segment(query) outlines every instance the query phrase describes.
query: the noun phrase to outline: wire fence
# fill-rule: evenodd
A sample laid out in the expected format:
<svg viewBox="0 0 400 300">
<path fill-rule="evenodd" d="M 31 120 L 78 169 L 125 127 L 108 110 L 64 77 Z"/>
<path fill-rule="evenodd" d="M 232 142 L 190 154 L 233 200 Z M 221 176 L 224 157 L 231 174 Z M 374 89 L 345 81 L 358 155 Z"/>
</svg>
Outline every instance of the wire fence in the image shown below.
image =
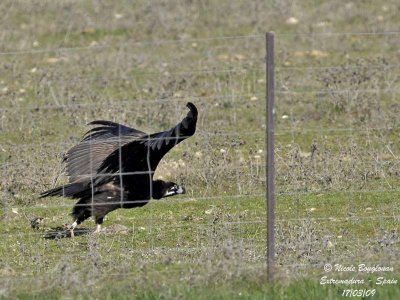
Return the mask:
<svg viewBox="0 0 400 300">
<path fill-rule="evenodd" d="M 224 271 L 255 269 L 264 273 L 266 248 L 265 175 L 265 69 L 256 64 L 265 60 L 264 34 L 142 42 L 130 41 L 119 44 L 35 49 L 20 49 L 0 52 L 1 60 L 32 55 L 60 54 L 71 58 L 67 71 L 80 69 L 79 60 L 88 63 L 87 56 L 92 54 L 95 62 L 81 68 L 94 68 L 94 74 L 74 75 L 68 72 L 63 76 L 63 62 L 41 66 L 48 79 L 43 87 L 33 71 L 20 78 L 35 78 L 30 89 L 22 88 L 6 79 L 0 85 L 2 104 L 0 108 L 0 168 L 4 174 L 1 182 L 2 218 L 8 224 L 0 234 L 7 242 L 0 247 L 12 254 L 2 259 L 10 266 L 24 270 L 21 274 L 3 278 L 17 280 L 38 274 L 45 267 L 42 259 L 54 267 L 60 259 L 99 256 L 93 259 L 102 261 L 108 268 L 108 275 L 134 275 L 138 273 L 118 272 L 110 261 L 119 256 L 117 267 L 123 266 L 126 259 L 142 258 L 142 263 L 166 265 L 175 261 L 194 267 L 212 269 L 210 262 L 218 263 Z M 353 60 L 324 63 L 329 52 L 293 56 L 289 64 L 285 66 L 286 59 L 298 49 L 279 49 L 280 40 L 299 37 L 315 41 L 356 36 L 363 40 L 381 37 L 396 39 L 400 32 L 374 32 L 303 34 L 277 34 L 276 57 L 275 125 L 276 201 L 276 275 L 284 270 L 321 271 L 326 261 L 349 264 L 356 260 L 369 264 L 383 263 L 399 267 L 399 211 L 396 203 L 399 194 L 400 170 L 399 136 L 398 63 L 388 46 L 387 63 L 371 58 L 375 53 Z M 97 119 L 106 119 L 151 131 L 170 129 L 187 113 L 183 105 L 188 101 L 195 102 L 199 115 L 196 134 L 175 148 L 160 163 L 155 175 L 186 185 L 188 196 L 149 204 L 132 212 L 119 210 L 106 218 L 104 235 L 84 237 L 88 250 L 86 254 L 73 252 L 78 248 L 72 238 L 42 242 L 45 230 L 69 222 L 68 211 L 75 203 L 64 199 L 36 199 L 39 193 L 67 181 L 65 171 L 61 166 L 61 156 L 80 141 L 85 123 Z M 131 71 L 119 76 L 116 69 L 125 65 L 116 58 L 122 56 L 129 61 L 129 52 L 138 47 L 157 47 L 158 51 L 183 44 L 195 44 L 187 54 L 169 54 L 164 61 L 182 59 L 188 63 L 195 59 L 204 60 L 206 66 L 175 71 L 169 67 L 150 66 L 148 73 L 129 64 Z M 124 172 L 119 153 L 119 169 L 114 172 L 82 173 L 77 176 L 89 175 L 93 190 L 93 180 L 141 175 L 154 175 L 152 170 Z M 94 52 L 100 50 L 115 58 L 116 67 L 106 74 L 97 75 L 103 68 L 100 57 L 96 60 Z M 228 53 L 220 59 L 209 58 L 199 45 L 205 44 L 212 49 L 217 40 L 219 51 Z M 144 82 L 131 91 L 123 91 L 124 86 L 118 87 L 119 81 L 134 81 L 142 77 Z M 104 95 L 92 87 L 93 81 L 104 81 Z M 148 199 L 124 200 L 124 204 L 146 204 Z M 62 250 L 49 250 L 48 243 L 62 246 Z M 31 264 L 40 265 L 38 270 L 26 271 Z M 31 221 L 35 218 L 42 221 L 33 229 Z M 119 152 L 125 142 L 118 134 Z M 92 191 L 92 208 L 97 205 Z M 91 158 L 89 170 L 94 170 Z M 113 225 L 124 224 L 120 229 Z M 111 201 L 100 204 L 116 204 Z"/>
<path fill-rule="evenodd" d="M 263 39 L 266 37 L 262 34 L 257 34 L 255 35 L 246 35 L 228 36 L 197 38 L 191 38 L 170 40 L 148 41 L 138 41 L 126 42 L 116 45 L 100 45 L 84 46 L 60 48 L 44 49 L 26 49 L 3 52 L 0 52 L 0 55 L 17 55 L 36 54 L 48 52 L 79 51 L 82 50 L 90 50 L 107 48 L 111 48 L 134 47 L 140 45 L 153 46 L 167 44 L 175 45 L 181 43 L 206 42 L 219 40 L 220 41 L 226 41 L 238 39 L 240 40 Z M 386 36 L 391 37 L 400 35 L 400 31 L 388 31 L 384 32 L 336 32 L 314 33 L 279 33 L 275 35 L 278 37 L 292 37 L 296 36 L 325 38 L 329 38 L 333 36 L 361 36 L 365 37 L 372 36 Z"/>
</svg>

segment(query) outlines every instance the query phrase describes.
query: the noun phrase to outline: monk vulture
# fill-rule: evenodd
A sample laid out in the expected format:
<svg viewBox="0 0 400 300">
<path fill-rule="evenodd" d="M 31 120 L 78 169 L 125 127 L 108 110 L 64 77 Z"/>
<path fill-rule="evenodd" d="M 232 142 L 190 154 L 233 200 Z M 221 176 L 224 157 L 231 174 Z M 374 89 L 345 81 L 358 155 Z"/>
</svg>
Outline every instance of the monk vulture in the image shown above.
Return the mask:
<svg viewBox="0 0 400 300">
<path fill-rule="evenodd" d="M 89 125 L 98 125 L 87 132 L 81 142 L 69 150 L 64 157 L 69 183 L 44 192 L 39 197 L 56 196 L 63 196 L 80 200 L 73 207 L 72 214 L 74 221 L 70 228 L 72 237 L 74 228 L 92 215 L 97 225 L 95 232 L 99 232 L 105 216 L 110 212 L 119 208 L 130 208 L 144 206 L 151 198 L 157 199 L 185 193 L 185 189 L 173 182 L 167 182 L 160 180 L 153 180 L 154 173 L 160 161 L 169 150 L 179 143 L 195 133 L 198 113 L 196 106 L 190 102 L 186 104 L 190 111 L 182 121 L 168 131 L 150 134 L 113 122 L 100 120 L 89 123 Z"/>
</svg>

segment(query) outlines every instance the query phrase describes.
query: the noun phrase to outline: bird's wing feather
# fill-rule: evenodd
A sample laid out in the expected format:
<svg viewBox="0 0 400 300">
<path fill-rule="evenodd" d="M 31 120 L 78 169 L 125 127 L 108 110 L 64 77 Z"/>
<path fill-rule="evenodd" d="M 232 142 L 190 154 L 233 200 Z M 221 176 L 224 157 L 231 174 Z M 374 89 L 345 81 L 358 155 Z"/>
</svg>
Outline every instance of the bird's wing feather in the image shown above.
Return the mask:
<svg viewBox="0 0 400 300">
<path fill-rule="evenodd" d="M 197 109 L 193 103 L 189 102 L 186 106 L 190 109 L 185 118 L 179 123 L 174 127 L 169 130 L 162 132 L 157 133 L 150 135 L 150 138 L 144 142 L 145 145 L 150 147 L 151 155 L 155 156 L 153 160 L 157 163 L 154 168 L 156 167 L 158 163 L 161 159 L 169 150 L 182 141 L 191 136 L 195 133 L 198 113 Z"/>
<path fill-rule="evenodd" d="M 87 124 L 90 125 L 103 125 L 101 126 L 95 127 L 89 130 L 85 135 L 83 141 L 98 139 L 105 140 L 103 139 L 113 138 L 126 135 L 139 137 L 146 134 L 146 133 L 136 129 L 123 125 L 114 122 L 102 120 L 96 120 Z"/>
<path fill-rule="evenodd" d="M 89 125 L 103 125 L 101 126 L 95 127 L 87 132 L 81 142 L 70 149 L 63 158 L 67 165 L 67 173 L 70 182 L 81 181 L 89 181 L 96 175 L 98 170 L 105 159 L 118 148 L 142 136 L 147 136 L 144 132 L 113 122 L 100 120 L 89 123 Z"/>
<path fill-rule="evenodd" d="M 99 173 L 116 174 L 120 172 L 138 172 L 138 176 L 142 172 L 154 172 L 158 164 L 163 157 L 169 150 L 182 141 L 191 136 L 195 133 L 198 113 L 196 108 L 192 103 L 188 103 L 187 106 L 190 110 L 184 119 L 174 127 L 166 131 L 140 137 L 125 144 L 119 149 L 115 149 L 104 161 L 101 165 L 98 171 Z M 110 180 L 107 176 L 100 176 L 97 183 L 98 185 Z"/>
</svg>

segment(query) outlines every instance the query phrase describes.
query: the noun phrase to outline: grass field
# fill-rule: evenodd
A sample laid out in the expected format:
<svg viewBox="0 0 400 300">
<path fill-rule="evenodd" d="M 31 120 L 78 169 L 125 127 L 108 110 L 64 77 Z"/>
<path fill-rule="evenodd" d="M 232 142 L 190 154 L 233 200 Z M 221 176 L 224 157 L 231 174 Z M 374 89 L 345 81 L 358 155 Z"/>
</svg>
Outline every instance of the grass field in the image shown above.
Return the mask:
<svg viewBox="0 0 400 300">
<path fill-rule="evenodd" d="M 400 299 L 399 283 L 376 285 L 378 277 L 398 280 L 400 276 L 399 196 L 400 172 L 400 76 L 398 1 L 372 2 L 355 1 L 339 4 L 335 1 L 181 1 L 174 2 L 120 1 L 113 2 L 81 1 L 3 1 L 0 5 L 2 31 L 0 35 L 0 196 L 0 298 L 162 299 L 342 299 L 344 289 L 377 289 L 373 299 Z M 56 240 L 43 239 L 47 229 L 69 223 L 73 201 L 61 198 L 36 199 L 40 192 L 67 181 L 61 162 L 62 156 L 88 130 L 87 123 L 96 119 L 109 119 L 149 132 L 169 129 L 183 118 L 187 100 L 196 103 L 200 114 L 196 135 L 178 146 L 164 158 L 155 176 L 177 182 L 186 188 L 187 195 L 150 203 L 139 209 L 114 211 L 105 218 L 104 232 Z M 273 284 L 266 281 L 265 134 L 265 31 L 276 32 L 276 222 L 276 279 Z M 324 272 L 324 266 L 328 264 L 386 266 L 394 269 L 388 272 Z M 363 278 L 365 284 L 320 284 L 322 275 L 337 279 Z M 31 218 L 43 218 L 37 230 L 30 227 Z M 81 226 L 93 229 L 96 225 L 90 219 Z"/>
</svg>

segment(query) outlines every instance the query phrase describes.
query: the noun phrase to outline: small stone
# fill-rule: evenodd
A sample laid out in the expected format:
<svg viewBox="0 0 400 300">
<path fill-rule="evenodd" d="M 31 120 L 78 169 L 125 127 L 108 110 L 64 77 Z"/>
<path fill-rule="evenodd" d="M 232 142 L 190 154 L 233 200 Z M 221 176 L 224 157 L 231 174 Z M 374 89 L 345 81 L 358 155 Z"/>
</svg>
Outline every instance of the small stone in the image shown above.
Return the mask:
<svg viewBox="0 0 400 300">
<path fill-rule="evenodd" d="M 308 51 L 308 55 L 314 58 L 320 58 L 327 57 L 328 55 L 328 53 L 317 49 L 314 49 L 309 52 Z"/>
<path fill-rule="evenodd" d="M 299 23 L 299 20 L 297 18 L 293 17 L 289 17 L 285 22 L 287 23 L 285 24 L 291 25 L 295 25 Z"/>
<path fill-rule="evenodd" d="M 46 62 L 52 64 L 58 63 L 63 59 L 56 57 L 51 57 L 47 59 Z"/>
</svg>

